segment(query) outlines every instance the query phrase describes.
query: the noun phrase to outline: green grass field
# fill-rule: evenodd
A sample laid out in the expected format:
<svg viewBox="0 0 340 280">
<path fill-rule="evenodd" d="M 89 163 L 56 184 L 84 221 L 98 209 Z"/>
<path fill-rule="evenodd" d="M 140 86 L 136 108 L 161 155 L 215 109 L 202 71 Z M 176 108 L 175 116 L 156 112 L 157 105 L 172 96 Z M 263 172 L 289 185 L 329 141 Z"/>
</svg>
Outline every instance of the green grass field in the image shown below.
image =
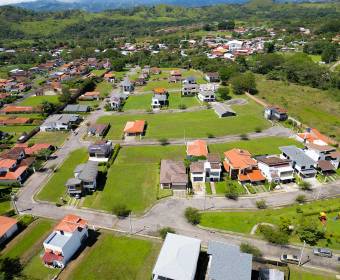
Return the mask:
<svg viewBox="0 0 340 280">
<path fill-rule="evenodd" d="M 340 138 L 340 100 L 334 96 L 339 96 L 339 91 L 332 94 L 328 91 L 324 91 L 305 86 L 301 86 L 278 81 L 266 80 L 262 75 L 257 75 L 257 81 L 258 96 L 267 102 L 273 104 L 277 104 L 287 109 L 289 114 L 306 124 L 312 127 L 314 127 L 330 136 L 334 136 L 339 142 Z"/>
<path fill-rule="evenodd" d="M 85 197 L 82 206 L 85 207 L 94 208 L 108 211 L 112 211 L 114 205 L 122 203 L 135 213 L 140 214 L 157 200 L 157 198 L 166 195 L 160 192 L 159 187 L 159 163 L 162 158 L 167 159 L 173 159 L 182 160 L 185 156 L 185 148 L 182 146 L 155 146 L 153 147 L 125 147 L 121 149 L 115 163 L 110 167 L 105 185 L 102 191 L 98 190 L 93 194 Z"/>
<path fill-rule="evenodd" d="M 312 219 L 319 222 L 318 217 L 319 213 L 323 211 L 329 212 L 326 230 L 326 236 L 331 241 L 327 243 L 326 239 L 319 241 L 318 246 L 328 246 L 335 249 L 340 249 L 340 220 L 334 220 L 339 210 L 340 204 L 340 199 L 336 199 L 333 199 L 315 202 L 307 204 L 301 206 L 297 205 L 274 210 L 272 209 L 253 211 L 229 212 L 204 212 L 202 215 L 201 225 L 207 227 L 242 233 L 249 234 L 252 228 L 257 224 L 263 222 L 271 223 L 277 225 L 280 223 L 280 217 L 289 218 L 295 227 L 299 224 L 301 218 Z M 294 242 L 298 241 L 297 237 L 294 235 L 290 238 Z M 297 208 L 302 209 L 303 213 L 297 213 Z M 322 226 L 320 222 L 320 228 Z"/>
<path fill-rule="evenodd" d="M 40 105 L 45 101 L 50 102 L 55 104 L 59 103 L 58 97 L 57 95 L 54 95 L 50 96 L 31 96 L 25 99 L 17 105 L 24 106 L 31 106 L 35 107 Z"/>
<path fill-rule="evenodd" d="M 134 115 L 104 116 L 98 119 L 98 123 L 111 123 L 111 128 L 106 137 L 109 139 L 121 139 L 124 127 L 127 121 L 136 120 L 146 120 L 148 125 L 146 131 L 145 138 L 157 139 L 164 138 L 184 138 L 182 137 L 192 138 L 207 137 L 211 135 L 216 136 L 230 135 L 237 134 L 241 134 L 255 131 L 256 128 L 264 129 L 269 127 L 269 123 L 262 117 L 262 108 L 251 101 L 248 105 L 240 106 L 234 106 L 233 108 L 237 113 L 237 117 L 222 118 L 218 118 L 213 110 L 208 110 L 193 112 L 189 112 L 166 114 L 148 114 Z"/>
<path fill-rule="evenodd" d="M 170 93 L 169 96 L 169 109 L 178 109 L 179 107 L 179 105 L 184 105 L 188 108 L 190 107 L 199 106 L 200 105 L 197 98 L 195 97 L 183 97 L 182 98 L 181 93 Z"/>
<path fill-rule="evenodd" d="M 243 186 L 241 185 L 236 181 L 234 181 L 224 178 L 223 180 L 219 182 L 215 182 L 215 187 L 217 196 L 218 195 L 224 195 L 226 192 L 226 180 L 229 180 L 236 188 L 239 195 L 245 194 L 246 192 Z"/>
<path fill-rule="evenodd" d="M 25 266 L 23 270 L 22 274 L 28 278 L 26 279 L 43 280 L 47 280 L 52 279 L 58 274 L 59 270 L 57 269 L 50 268 L 45 266 L 44 265 L 40 256 L 40 252 L 39 252 L 34 256 L 30 259 L 30 260 Z"/>
<path fill-rule="evenodd" d="M 0 129 L 1 131 L 6 132 L 10 134 L 11 134 L 19 136 L 24 132 L 28 132 L 27 133 L 34 129 L 36 127 L 33 125 L 14 125 L 10 126 L 1 126 Z"/>
<path fill-rule="evenodd" d="M 69 135 L 69 132 L 64 132 L 60 131 L 56 132 L 46 132 L 40 131 L 30 139 L 29 139 L 28 143 L 49 143 L 55 146 L 60 147 L 61 147 Z"/>
<path fill-rule="evenodd" d="M 99 91 L 101 96 L 101 97 L 105 97 L 109 95 L 111 92 L 113 88 L 112 84 L 104 80 L 104 81 L 101 82 L 97 84 L 95 91 Z"/>
<path fill-rule="evenodd" d="M 66 189 L 65 184 L 68 179 L 74 176 L 73 173 L 74 170 L 77 165 L 86 162 L 88 158 L 88 154 L 86 149 L 82 148 L 72 152 L 62 165 L 53 175 L 49 180 L 42 190 L 38 193 L 37 197 L 39 200 L 56 202 L 60 202 L 59 198 L 65 195 Z"/>
<path fill-rule="evenodd" d="M 95 69 L 96 70 L 92 70 L 91 73 L 97 77 L 101 77 L 103 75 L 108 71 L 104 69 L 99 70 Z"/>
<path fill-rule="evenodd" d="M 1 201 L 0 204 L 0 215 L 2 215 L 12 209 L 11 202 L 9 201 Z"/>
<path fill-rule="evenodd" d="M 152 269 L 161 245 L 152 241 L 113 235 L 104 233 L 99 238 L 99 239 L 84 255 L 81 261 L 70 273 L 66 279 L 80 279 L 85 280 L 108 279 L 123 280 L 127 279 L 146 280 L 150 279 Z"/>
<path fill-rule="evenodd" d="M 290 279 L 288 280 L 334 280 L 335 278 L 335 276 L 327 275 L 329 274 L 323 274 L 319 272 L 321 271 L 312 270 L 314 271 L 308 270 L 306 270 L 303 268 L 291 265 L 289 266 L 290 270 Z"/>
</svg>

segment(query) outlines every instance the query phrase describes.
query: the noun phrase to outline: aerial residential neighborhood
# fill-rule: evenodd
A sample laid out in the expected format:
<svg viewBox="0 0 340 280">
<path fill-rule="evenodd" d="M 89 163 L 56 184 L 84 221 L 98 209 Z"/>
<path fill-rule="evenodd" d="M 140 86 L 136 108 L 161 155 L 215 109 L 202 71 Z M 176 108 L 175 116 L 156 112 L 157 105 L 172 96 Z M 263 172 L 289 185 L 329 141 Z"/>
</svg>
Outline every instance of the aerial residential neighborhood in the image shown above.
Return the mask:
<svg viewBox="0 0 340 280">
<path fill-rule="evenodd" d="M 65 280 L 75 279 L 232 280 L 321 280 L 340 279 L 340 54 L 339 3 L 335 1 L 214 1 L 142 0 L 92 1 L 0 0 L 0 279 Z"/>
</svg>

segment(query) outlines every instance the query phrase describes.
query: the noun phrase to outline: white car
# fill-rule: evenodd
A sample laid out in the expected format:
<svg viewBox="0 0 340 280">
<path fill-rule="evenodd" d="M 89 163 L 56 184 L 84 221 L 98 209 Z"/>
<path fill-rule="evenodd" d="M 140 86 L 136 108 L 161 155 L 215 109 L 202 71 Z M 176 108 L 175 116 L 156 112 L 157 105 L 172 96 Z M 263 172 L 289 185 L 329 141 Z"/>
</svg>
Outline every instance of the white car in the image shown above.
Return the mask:
<svg viewBox="0 0 340 280">
<path fill-rule="evenodd" d="M 281 256 L 281 258 L 280 258 L 282 262 L 288 263 L 297 264 L 299 263 L 299 259 L 298 256 L 294 255 L 288 254 L 283 253 Z"/>
</svg>

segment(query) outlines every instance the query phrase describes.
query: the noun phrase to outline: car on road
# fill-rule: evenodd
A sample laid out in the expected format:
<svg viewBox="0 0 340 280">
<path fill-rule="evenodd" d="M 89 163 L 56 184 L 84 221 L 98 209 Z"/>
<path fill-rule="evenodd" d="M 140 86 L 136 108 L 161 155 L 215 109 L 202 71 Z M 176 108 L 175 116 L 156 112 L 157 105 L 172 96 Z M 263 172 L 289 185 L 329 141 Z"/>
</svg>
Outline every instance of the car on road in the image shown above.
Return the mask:
<svg viewBox="0 0 340 280">
<path fill-rule="evenodd" d="M 328 249 L 324 248 L 314 248 L 313 250 L 313 254 L 317 256 L 324 257 L 332 258 L 332 251 Z"/>
<path fill-rule="evenodd" d="M 299 258 L 295 255 L 287 254 L 283 253 L 281 256 L 281 258 L 280 258 L 282 262 L 296 264 L 300 263 L 299 262 Z"/>
</svg>

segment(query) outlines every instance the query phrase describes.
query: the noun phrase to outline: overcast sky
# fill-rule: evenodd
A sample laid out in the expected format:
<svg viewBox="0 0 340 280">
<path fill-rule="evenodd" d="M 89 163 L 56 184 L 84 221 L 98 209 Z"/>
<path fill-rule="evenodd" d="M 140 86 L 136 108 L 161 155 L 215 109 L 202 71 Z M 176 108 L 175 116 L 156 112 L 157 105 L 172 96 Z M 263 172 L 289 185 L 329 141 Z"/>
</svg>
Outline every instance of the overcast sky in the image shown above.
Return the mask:
<svg viewBox="0 0 340 280">
<path fill-rule="evenodd" d="M 16 3 L 23 2 L 29 2 L 33 0 L 0 0 L 0 5 L 4 5 Z"/>
</svg>

